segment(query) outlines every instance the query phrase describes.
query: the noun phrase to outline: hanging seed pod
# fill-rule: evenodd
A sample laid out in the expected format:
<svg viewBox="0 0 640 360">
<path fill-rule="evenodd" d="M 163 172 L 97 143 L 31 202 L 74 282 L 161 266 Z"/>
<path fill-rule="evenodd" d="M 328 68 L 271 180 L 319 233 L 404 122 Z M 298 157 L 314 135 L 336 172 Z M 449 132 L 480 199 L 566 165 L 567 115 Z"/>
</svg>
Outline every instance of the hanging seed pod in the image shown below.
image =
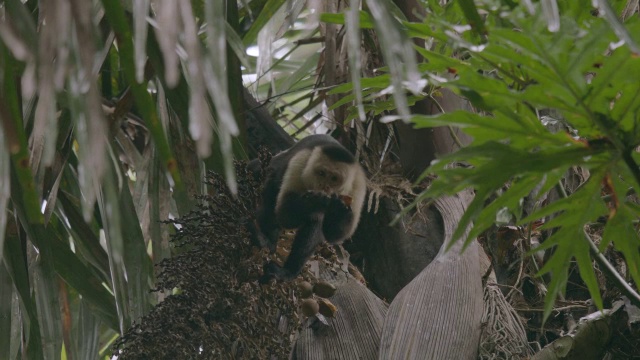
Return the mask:
<svg viewBox="0 0 640 360">
<path fill-rule="evenodd" d="M 337 289 L 334 285 L 326 281 L 319 281 L 319 282 L 315 284 L 313 288 L 313 292 L 317 295 L 324 298 L 328 298 L 334 295 Z"/>
<path fill-rule="evenodd" d="M 302 281 L 298 283 L 298 292 L 300 297 L 303 298 L 308 298 L 313 295 L 313 287 L 309 282 L 305 281 Z"/>
<path fill-rule="evenodd" d="M 317 301 L 313 299 L 304 299 L 301 305 L 302 314 L 308 317 L 313 316 L 318 313 L 319 309 L 319 305 Z"/>
</svg>

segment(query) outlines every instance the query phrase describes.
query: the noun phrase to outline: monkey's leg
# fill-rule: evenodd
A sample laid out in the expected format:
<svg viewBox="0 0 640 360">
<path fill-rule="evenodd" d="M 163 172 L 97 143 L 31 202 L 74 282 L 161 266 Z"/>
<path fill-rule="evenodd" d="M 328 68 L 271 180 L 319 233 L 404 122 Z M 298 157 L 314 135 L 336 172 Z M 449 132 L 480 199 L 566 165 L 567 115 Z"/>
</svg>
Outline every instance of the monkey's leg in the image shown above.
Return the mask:
<svg viewBox="0 0 640 360">
<path fill-rule="evenodd" d="M 322 231 L 322 214 L 316 214 L 311 222 L 299 228 L 294 239 L 291 251 L 283 267 L 279 267 L 276 263 L 270 263 L 265 266 L 264 276 L 261 280 L 263 283 L 274 277 L 286 281 L 295 278 L 302 270 L 306 262 L 313 254 L 317 246 L 325 240 Z"/>
<path fill-rule="evenodd" d="M 251 237 L 252 243 L 256 246 L 260 248 L 267 247 L 271 252 L 275 251 L 275 243 L 272 243 L 271 241 L 263 232 L 255 219 L 252 218 L 248 220 L 246 225 Z"/>
<path fill-rule="evenodd" d="M 248 172 L 257 180 L 260 178 L 262 170 L 262 162 L 257 158 L 248 162 L 247 167 Z"/>
<path fill-rule="evenodd" d="M 340 243 L 346 239 L 353 223 L 357 219 L 354 219 L 354 215 L 350 207 L 345 204 L 338 196 L 332 196 L 326 212 L 323 224 L 323 231 L 325 239 L 330 243 L 335 244 Z"/>
</svg>

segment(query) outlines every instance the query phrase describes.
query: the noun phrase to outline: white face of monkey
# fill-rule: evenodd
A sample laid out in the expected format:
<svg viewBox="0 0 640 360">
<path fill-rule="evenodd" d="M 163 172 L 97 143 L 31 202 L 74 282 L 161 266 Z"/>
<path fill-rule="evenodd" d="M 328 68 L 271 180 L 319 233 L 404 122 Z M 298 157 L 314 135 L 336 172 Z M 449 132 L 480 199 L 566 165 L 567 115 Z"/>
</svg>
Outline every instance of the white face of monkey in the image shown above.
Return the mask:
<svg viewBox="0 0 640 360">
<path fill-rule="evenodd" d="M 330 194 L 343 194 L 349 190 L 344 186 L 351 181 L 353 169 L 353 164 L 333 161 L 324 154 L 320 148 L 316 148 L 311 155 L 302 174 L 302 179 L 305 185 L 308 190 L 321 191 Z"/>
</svg>

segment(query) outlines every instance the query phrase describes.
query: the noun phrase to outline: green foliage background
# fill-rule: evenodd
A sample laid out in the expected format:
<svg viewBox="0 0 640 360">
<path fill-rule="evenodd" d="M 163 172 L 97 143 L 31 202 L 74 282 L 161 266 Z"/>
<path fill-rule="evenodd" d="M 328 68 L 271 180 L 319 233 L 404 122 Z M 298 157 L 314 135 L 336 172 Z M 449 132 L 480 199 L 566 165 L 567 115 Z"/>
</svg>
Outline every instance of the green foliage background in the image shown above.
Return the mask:
<svg viewBox="0 0 640 360">
<path fill-rule="evenodd" d="M 636 195 L 640 184 L 637 147 L 640 143 L 640 83 L 636 80 L 640 72 L 640 27 L 638 13 L 624 13 L 631 1 L 598 1 L 595 9 L 589 1 L 558 2 L 460 1 L 443 6 L 435 1 L 428 1 L 426 19 L 420 23 L 403 22 L 405 36 L 427 40 L 428 47 L 415 47 L 425 61 L 418 66 L 422 79 L 428 80 L 427 94 L 408 95 L 409 103 L 445 87 L 470 100 L 476 112 L 458 111 L 433 116 L 413 115 L 411 120 L 417 128 L 455 126 L 473 137 L 473 142 L 459 151 L 441 157 L 426 170 L 421 179 L 433 174 L 436 178 L 416 202 L 473 188 L 475 196 L 453 236 L 459 238 L 471 223 L 473 228 L 465 240 L 467 244 L 493 225 L 514 223 L 528 228 L 554 214 L 539 230 L 554 229 L 553 235 L 537 250 L 553 249 L 553 254 L 538 274 L 552 273 L 545 304 L 545 318 L 550 314 L 556 297 L 564 292 L 573 258 L 577 263 L 581 274 L 597 306 L 603 306 L 591 258 L 612 244 L 627 260 L 629 279 L 619 278 L 620 286 L 629 290 L 634 302 L 638 302 L 637 290 L 626 284 L 629 280 L 639 284 L 640 244 L 637 225 L 639 215 Z M 398 107 L 397 99 L 378 99 L 380 92 L 393 84 L 392 77 L 387 74 L 362 80 L 366 111 L 383 114 Z M 541 200 L 552 188 L 562 188 L 563 177 L 574 165 L 589 170 L 590 177 L 577 191 L 549 205 Z M 606 218 L 602 239 L 597 249 L 585 229 Z M 540 202 L 532 214 L 523 214 L 522 201 L 527 195 Z M 324 15 L 324 21 L 344 23 L 344 16 Z M 350 83 L 332 90 L 337 93 L 347 93 L 353 89 Z M 361 26 L 373 28 L 373 20 L 364 13 Z M 342 104 L 354 100 L 355 95 L 345 95 Z M 388 116 L 389 121 L 397 120 L 397 116 Z"/>
<path fill-rule="evenodd" d="M 637 13 L 623 23 L 610 13 L 620 14 L 625 2 L 618 2 L 615 9 L 600 1 L 598 11 L 581 2 L 558 3 L 558 12 L 550 19 L 542 2 L 536 7 L 482 6 L 486 13 L 485 32 L 474 37 L 474 33 L 451 36 L 452 25 L 443 22 L 423 32 L 424 37 L 434 32 L 448 36 L 441 38 L 454 43 L 458 52 L 454 60 L 437 51 L 421 51 L 429 61 L 424 70 L 441 74 L 454 71 L 457 76 L 441 84 L 465 96 L 479 110 L 478 114 L 456 112 L 433 117 L 413 117 L 417 127 L 458 125 L 475 139 L 471 145 L 458 152 L 442 158 L 425 172 L 439 175 L 422 197 L 427 198 L 443 193 L 454 193 L 466 187 L 474 187 L 476 195 L 458 228 L 458 237 L 473 220 L 473 228 L 466 241 L 471 241 L 498 220 L 498 214 L 506 210 L 519 225 L 529 226 L 554 214 L 540 229 L 556 229 L 538 250 L 554 248 L 553 254 L 540 271 L 554 275 L 548 288 L 545 316 L 549 315 L 555 298 L 564 291 L 572 258 L 576 260 L 581 274 L 597 306 L 603 307 L 589 251 L 594 250 L 586 228 L 606 218 L 600 252 L 610 244 L 625 256 L 632 281 L 639 284 L 640 241 L 635 223 L 638 218 L 637 198 L 626 195 L 638 192 L 640 183 L 637 147 L 640 143 L 639 113 L 640 107 L 640 84 L 632 74 L 640 74 L 638 38 L 640 28 Z M 558 201 L 539 207 L 523 218 L 521 199 L 530 194 L 539 198 L 560 183 L 567 171 L 575 165 L 589 170 L 590 178 L 573 193 Z M 554 121 L 561 125 L 560 130 L 552 132 L 553 127 L 544 125 Z M 468 167 L 450 168 L 449 163 L 466 163 Z M 510 185 L 507 191 L 499 191 L 507 181 Z M 553 118 L 541 115 L 551 109 Z M 555 33 L 546 29 L 559 26 Z M 494 193 L 498 196 L 486 203 Z"/>
</svg>

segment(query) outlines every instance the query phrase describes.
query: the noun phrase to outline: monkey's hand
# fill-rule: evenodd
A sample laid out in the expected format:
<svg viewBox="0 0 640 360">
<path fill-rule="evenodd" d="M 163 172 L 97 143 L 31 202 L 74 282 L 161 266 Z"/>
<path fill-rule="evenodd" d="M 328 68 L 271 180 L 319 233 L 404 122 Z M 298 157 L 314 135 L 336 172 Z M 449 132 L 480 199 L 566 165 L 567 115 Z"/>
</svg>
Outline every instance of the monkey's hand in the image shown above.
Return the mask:
<svg viewBox="0 0 640 360">
<path fill-rule="evenodd" d="M 323 225 L 323 233 L 328 243 L 335 244 L 341 244 L 348 236 L 354 220 L 354 215 L 351 206 L 346 204 L 340 195 L 333 195 L 331 199 L 330 203 L 325 214 Z"/>
<path fill-rule="evenodd" d="M 310 191 L 305 192 L 303 196 L 303 200 L 308 207 L 314 211 L 324 211 L 330 203 L 331 199 L 326 193 L 318 191 L 308 190 Z"/>
<path fill-rule="evenodd" d="M 269 282 L 273 279 L 276 279 L 276 281 L 287 281 L 297 277 L 297 274 L 292 274 L 285 269 L 272 262 L 267 262 L 263 267 L 263 276 L 259 280 L 259 284 L 265 284 Z"/>
<path fill-rule="evenodd" d="M 331 195 L 327 210 L 327 213 L 334 213 L 341 214 L 337 216 L 341 216 L 351 212 L 351 205 L 345 202 L 344 196 L 335 194 Z"/>
</svg>

